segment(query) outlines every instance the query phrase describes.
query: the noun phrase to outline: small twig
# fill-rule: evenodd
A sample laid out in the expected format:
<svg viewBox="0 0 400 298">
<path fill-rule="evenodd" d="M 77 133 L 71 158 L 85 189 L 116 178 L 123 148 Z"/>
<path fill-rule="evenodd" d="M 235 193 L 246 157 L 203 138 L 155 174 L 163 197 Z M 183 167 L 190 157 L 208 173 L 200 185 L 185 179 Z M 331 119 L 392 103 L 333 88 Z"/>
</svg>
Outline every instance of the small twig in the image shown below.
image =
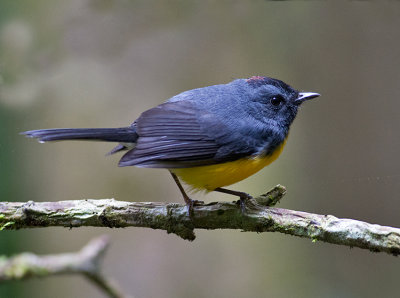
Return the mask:
<svg viewBox="0 0 400 298">
<path fill-rule="evenodd" d="M 98 273 L 97 274 L 85 273 L 86 277 L 92 282 L 98 286 L 99 288 L 103 290 L 103 292 L 109 295 L 109 297 L 116 298 L 126 298 L 131 297 L 124 294 L 121 291 L 114 281 L 104 277 L 102 274 Z"/>
<path fill-rule="evenodd" d="M 100 266 L 104 256 L 105 252 L 109 245 L 109 239 L 105 235 L 92 240 L 77 253 L 68 253 L 53 255 L 40 256 L 30 253 L 23 253 L 9 258 L 3 257 L 0 258 L 0 282 L 25 279 L 33 277 L 43 277 L 51 275 L 78 273 L 86 276 L 104 292 L 111 297 L 120 298 L 125 297 L 114 283 L 100 273 Z"/>
<path fill-rule="evenodd" d="M 365 222 L 349 219 L 340 219 L 330 215 L 323 215 L 265 206 L 275 204 L 287 192 L 283 186 L 277 186 L 268 193 L 248 202 L 246 212 L 242 211 L 238 202 L 215 202 L 207 204 L 195 204 L 192 216 L 188 216 L 187 207 L 178 203 L 144 202 L 131 202 L 117 201 L 113 199 L 91 200 L 77 200 L 53 202 L 0 202 L 0 226 L 7 230 L 38 227 L 57 226 L 70 227 L 91 226 L 117 228 L 133 226 L 165 230 L 169 233 L 173 233 L 184 239 L 191 240 L 195 239 L 194 229 L 239 229 L 244 231 L 263 232 L 278 232 L 330 243 L 366 249 L 376 252 L 384 252 L 394 255 L 400 254 L 400 229 L 370 224 Z"/>
<path fill-rule="evenodd" d="M 256 202 L 260 205 L 263 206 L 267 206 L 271 207 L 276 205 L 283 198 L 286 193 L 286 189 L 283 185 L 278 185 L 266 193 L 262 194 L 255 198 Z"/>
</svg>

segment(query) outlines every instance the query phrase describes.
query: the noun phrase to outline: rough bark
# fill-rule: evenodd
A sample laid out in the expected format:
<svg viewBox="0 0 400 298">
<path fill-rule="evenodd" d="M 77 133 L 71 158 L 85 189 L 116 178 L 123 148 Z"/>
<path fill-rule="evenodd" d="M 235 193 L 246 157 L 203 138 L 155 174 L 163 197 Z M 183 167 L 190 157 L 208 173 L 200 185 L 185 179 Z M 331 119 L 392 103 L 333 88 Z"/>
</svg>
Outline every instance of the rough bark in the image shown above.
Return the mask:
<svg viewBox="0 0 400 298">
<path fill-rule="evenodd" d="M 186 206 L 175 203 L 149 202 L 131 202 L 117 201 L 113 199 L 87 200 L 78 200 L 51 202 L 0 202 L 0 227 L 7 230 L 14 229 L 59 226 L 71 228 L 85 226 L 108 227 L 112 228 L 133 227 L 144 227 L 164 230 L 187 240 L 195 240 L 194 229 L 238 229 L 243 231 L 264 232 L 278 232 L 330 243 L 366 249 L 375 252 L 384 252 L 397 256 L 400 252 L 400 229 L 391 227 L 377 225 L 351 219 L 341 219 L 331 215 L 323 215 L 272 207 L 285 193 L 285 187 L 278 186 L 266 194 L 247 202 L 244 213 L 237 202 L 226 202 L 198 203 L 194 206 L 193 213 L 190 217 Z"/>
<path fill-rule="evenodd" d="M 0 257 L 0 283 L 12 280 L 20 280 L 35 277 L 44 277 L 52 275 L 67 274 L 82 274 L 92 282 L 109 297 L 119 298 L 128 297 L 121 292 L 118 286 L 116 286 L 115 282 L 104 276 L 101 272 L 101 263 L 105 253 L 109 245 L 108 237 L 102 236 L 92 240 L 85 246 L 79 252 L 39 256 L 32 253 L 24 253 L 8 258 L 4 256 Z"/>
</svg>

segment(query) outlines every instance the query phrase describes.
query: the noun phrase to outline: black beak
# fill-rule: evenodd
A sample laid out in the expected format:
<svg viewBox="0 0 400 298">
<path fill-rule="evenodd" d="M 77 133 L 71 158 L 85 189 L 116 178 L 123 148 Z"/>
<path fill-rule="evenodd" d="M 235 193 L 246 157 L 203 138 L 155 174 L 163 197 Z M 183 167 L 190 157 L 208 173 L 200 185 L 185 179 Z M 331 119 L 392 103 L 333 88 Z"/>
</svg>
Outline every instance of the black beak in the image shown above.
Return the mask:
<svg viewBox="0 0 400 298">
<path fill-rule="evenodd" d="M 299 105 L 305 101 L 308 100 L 315 98 L 320 96 L 320 94 L 311 92 L 303 92 L 299 93 L 298 97 L 295 101 L 296 104 Z"/>
</svg>

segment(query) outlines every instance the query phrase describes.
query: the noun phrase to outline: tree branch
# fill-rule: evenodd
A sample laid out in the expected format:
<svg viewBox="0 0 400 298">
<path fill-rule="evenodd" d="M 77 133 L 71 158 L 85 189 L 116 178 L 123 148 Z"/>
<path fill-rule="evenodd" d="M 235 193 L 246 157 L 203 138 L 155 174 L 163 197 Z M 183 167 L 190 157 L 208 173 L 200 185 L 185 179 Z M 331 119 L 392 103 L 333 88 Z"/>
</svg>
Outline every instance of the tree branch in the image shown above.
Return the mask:
<svg viewBox="0 0 400 298">
<path fill-rule="evenodd" d="M 77 253 L 69 253 L 53 255 L 40 256 L 30 253 L 23 253 L 10 258 L 0 257 L 0 283 L 5 281 L 16 280 L 20 280 L 33 277 L 42 277 L 59 274 L 65 274 L 78 273 L 84 275 L 110 297 L 120 298 L 125 297 L 114 283 L 114 282 L 104 277 L 100 270 L 100 266 L 106 250 L 109 245 L 108 237 L 102 236 L 92 240 Z"/>
<path fill-rule="evenodd" d="M 7 230 L 14 229 L 54 226 L 70 227 L 91 226 L 116 228 L 133 226 L 165 230 L 169 233 L 173 233 L 187 240 L 195 240 L 194 229 L 239 229 L 244 231 L 263 232 L 278 232 L 325 242 L 359 248 L 368 249 L 374 252 L 384 252 L 397 256 L 400 252 L 400 229 L 376 225 L 351 219 L 340 219 L 330 215 L 322 215 L 265 206 L 275 204 L 287 192 L 283 186 L 277 186 L 268 193 L 248 202 L 246 206 L 246 212 L 242 212 L 238 202 L 214 202 L 207 204 L 199 203 L 194 206 L 193 216 L 188 216 L 187 207 L 176 203 L 146 202 L 131 202 L 117 201 L 113 199 L 89 200 L 77 200 L 53 202 L 0 202 L 0 227 Z"/>
</svg>

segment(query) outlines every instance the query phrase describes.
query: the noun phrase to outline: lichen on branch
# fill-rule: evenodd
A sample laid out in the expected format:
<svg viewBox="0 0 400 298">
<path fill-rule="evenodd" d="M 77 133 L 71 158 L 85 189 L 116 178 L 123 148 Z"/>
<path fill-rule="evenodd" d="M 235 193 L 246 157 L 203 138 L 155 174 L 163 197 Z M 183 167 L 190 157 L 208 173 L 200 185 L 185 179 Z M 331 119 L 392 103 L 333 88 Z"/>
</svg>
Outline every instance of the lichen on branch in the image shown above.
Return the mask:
<svg viewBox="0 0 400 298">
<path fill-rule="evenodd" d="M 88 226 L 117 228 L 128 227 L 144 227 L 164 230 L 187 240 L 195 240 L 194 229 L 238 229 L 243 231 L 264 232 L 278 232 L 330 243 L 366 249 L 376 252 L 384 252 L 394 255 L 400 254 L 400 229 L 396 228 L 376 225 L 352 219 L 342 219 L 329 215 L 323 215 L 272 207 L 282 198 L 286 191 L 284 187 L 278 185 L 267 193 L 247 202 L 245 212 L 241 209 L 238 202 L 228 202 L 196 203 L 193 209 L 193 214 L 189 216 L 186 205 L 174 203 L 152 202 L 128 202 L 111 199 L 89 200 L 78 200 L 51 202 L 0 202 L 0 227 L 7 230 L 53 226 L 72 227 Z"/>
<path fill-rule="evenodd" d="M 44 277 L 63 274 L 82 274 L 97 286 L 102 291 L 110 297 L 118 298 L 129 297 L 123 294 L 114 281 L 104 276 L 101 272 L 101 264 L 105 253 L 109 245 L 109 240 L 107 236 L 102 236 L 93 239 L 79 251 L 74 253 L 66 253 L 40 256 L 32 253 L 23 253 L 10 257 L 0 256 L 0 283 L 15 280 L 21 280 L 36 277 Z"/>
</svg>

